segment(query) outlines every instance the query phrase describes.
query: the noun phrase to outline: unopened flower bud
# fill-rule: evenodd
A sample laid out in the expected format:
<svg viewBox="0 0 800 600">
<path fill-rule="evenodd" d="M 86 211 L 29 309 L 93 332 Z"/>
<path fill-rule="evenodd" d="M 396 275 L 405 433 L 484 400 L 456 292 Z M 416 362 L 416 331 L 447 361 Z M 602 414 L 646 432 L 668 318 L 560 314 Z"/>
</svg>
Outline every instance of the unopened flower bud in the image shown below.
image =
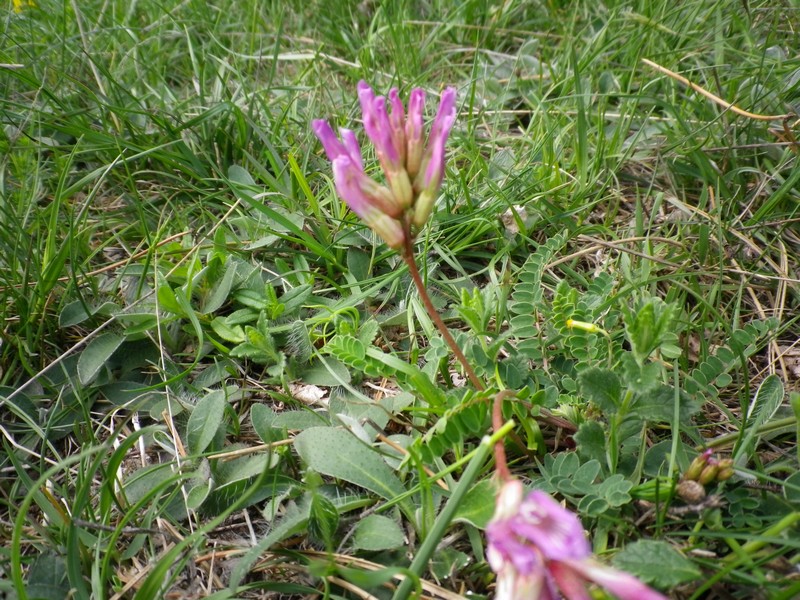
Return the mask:
<svg viewBox="0 0 800 600">
<path fill-rule="evenodd" d="M 734 467 L 733 469 L 734 464 L 733 460 L 729 458 L 725 459 L 721 459 L 718 464 L 719 468 L 716 478 L 717 481 L 724 481 L 731 478 L 735 474 Z"/>
<path fill-rule="evenodd" d="M 700 475 L 697 480 L 700 484 L 705 485 L 709 484 L 715 481 L 719 472 L 720 468 L 718 464 L 708 464 L 702 471 Z"/>
<path fill-rule="evenodd" d="M 707 459 L 705 455 L 701 454 L 694 459 L 683 475 L 683 480 L 692 480 L 697 481 L 704 468 L 707 466 Z"/>
</svg>

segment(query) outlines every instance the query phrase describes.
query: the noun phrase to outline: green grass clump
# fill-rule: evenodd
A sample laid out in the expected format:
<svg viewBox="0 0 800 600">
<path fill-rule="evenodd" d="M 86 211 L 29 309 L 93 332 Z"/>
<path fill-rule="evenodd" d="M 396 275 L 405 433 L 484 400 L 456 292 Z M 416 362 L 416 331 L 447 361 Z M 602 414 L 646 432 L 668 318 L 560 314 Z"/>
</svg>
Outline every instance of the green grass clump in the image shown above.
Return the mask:
<svg viewBox="0 0 800 600">
<path fill-rule="evenodd" d="M 794 48 L 800 13 L 791 2 L 410 2 L 62 2 L 39 0 L 0 8 L 4 42 L 0 51 L 0 301 L 3 317 L 0 351 L 0 591 L 21 598 L 150 598 L 174 595 L 388 597 L 404 574 L 430 598 L 489 597 L 494 591 L 481 533 L 491 515 L 496 490 L 482 437 L 490 430 L 489 398 L 500 389 L 517 390 L 504 415 L 516 423 L 505 441 L 513 474 L 552 493 L 580 515 L 597 555 L 674 597 L 792 598 L 800 593 L 798 566 L 800 362 L 800 174 L 797 137 L 800 62 Z M 333 189 L 329 165 L 309 127 L 313 117 L 353 129 L 364 139 L 354 87 L 364 78 L 380 93 L 423 86 L 431 97 L 450 84 L 458 88 L 459 117 L 448 145 L 448 168 L 441 196 L 415 249 L 429 292 L 487 391 L 470 389 L 415 292 L 405 264 L 348 211 Z M 732 478 L 710 477 L 692 497 L 679 483 L 696 456 L 707 448 L 734 465 Z M 423 566 L 411 561 L 427 540 L 432 559 Z M 462 498 L 458 482 L 474 481 Z"/>
</svg>

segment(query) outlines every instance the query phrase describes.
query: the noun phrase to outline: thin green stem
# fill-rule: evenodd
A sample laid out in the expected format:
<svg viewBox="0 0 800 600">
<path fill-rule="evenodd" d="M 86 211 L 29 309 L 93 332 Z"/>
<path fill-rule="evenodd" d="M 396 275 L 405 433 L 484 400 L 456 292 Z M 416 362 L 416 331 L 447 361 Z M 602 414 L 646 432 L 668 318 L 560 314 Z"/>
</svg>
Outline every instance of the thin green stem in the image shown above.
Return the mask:
<svg viewBox="0 0 800 600">
<path fill-rule="evenodd" d="M 486 460 L 491 448 L 496 447 L 498 443 L 502 443 L 502 438 L 514 428 L 514 421 L 509 421 L 503 425 L 490 437 L 485 437 L 481 442 L 458 484 L 437 518 L 430 532 L 421 545 L 410 566 L 410 570 L 417 578 L 422 574 L 435 550 L 438 546 L 458 507 L 466 494 L 471 488 Z M 395 592 L 392 600 L 404 600 L 408 597 L 414 583 L 414 578 L 406 576 Z"/>
</svg>

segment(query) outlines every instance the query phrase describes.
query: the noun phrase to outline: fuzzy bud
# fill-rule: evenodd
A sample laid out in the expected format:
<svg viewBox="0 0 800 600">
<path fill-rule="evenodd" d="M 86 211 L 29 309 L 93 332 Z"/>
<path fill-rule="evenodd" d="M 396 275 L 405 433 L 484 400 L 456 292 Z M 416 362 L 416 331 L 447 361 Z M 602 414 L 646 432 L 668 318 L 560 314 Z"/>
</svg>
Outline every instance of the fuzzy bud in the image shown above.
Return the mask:
<svg viewBox="0 0 800 600">
<path fill-rule="evenodd" d="M 704 500 L 706 496 L 705 488 L 699 482 L 692 480 L 682 480 L 677 486 L 676 490 L 679 497 L 689 504 L 697 504 Z"/>
</svg>

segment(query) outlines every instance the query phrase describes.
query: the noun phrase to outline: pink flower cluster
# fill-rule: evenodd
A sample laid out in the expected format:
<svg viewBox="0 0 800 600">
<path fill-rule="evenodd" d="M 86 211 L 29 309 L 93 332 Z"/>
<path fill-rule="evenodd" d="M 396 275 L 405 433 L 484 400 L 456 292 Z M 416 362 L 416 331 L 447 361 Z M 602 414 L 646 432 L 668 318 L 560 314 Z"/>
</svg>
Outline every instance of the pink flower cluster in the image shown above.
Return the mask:
<svg viewBox="0 0 800 600">
<path fill-rule="evenodd" d="M 543 491 L 533 491 L 523 500 L 523 485 L 517 480 L 509 480 L 503 484 L 498 496 L 495 514 L 486 531 L 488 541 L 487 560 L 497 575 L 496 599 L 501 600 L 557 600 L 562 596 L 568 600 L 590 600 L 591 596 L 587 589 L 588 584 L 594 583 L 604 588 L 622 600 L 667 600 L 664 596 L 650 588 L 631 575 L 605 566 L 592 559 L 591 551 L 579 519 Z"/>
<path fill-rule="evenodd" d="M 413 89 L 410 96 L 407 115 L 397 89 L 392 89 L 387 99 L 381 96 L 377 97 L 367 83 L 361 81 L 358 85 L 358 96 L 362 109 L 365 132 L 374 146 L 386 179 L 386 187 L 366 175 L 358 142 L 353 131 L 341 127 L 338 138 L 326 120 L 313 120 L 312 127 L 332 164 L 335 185 L 339 195 L 355 213 L 393 248 L 401 248 L 411 227 L 421 228 L 428 219 L 444 175 L 445 144 L 456 117 L 456 90 L 448 87 L 442 94 L 438 110 L 426 142 L 423 123 L 425 92 L 420 88 Z"/>
</svg>

